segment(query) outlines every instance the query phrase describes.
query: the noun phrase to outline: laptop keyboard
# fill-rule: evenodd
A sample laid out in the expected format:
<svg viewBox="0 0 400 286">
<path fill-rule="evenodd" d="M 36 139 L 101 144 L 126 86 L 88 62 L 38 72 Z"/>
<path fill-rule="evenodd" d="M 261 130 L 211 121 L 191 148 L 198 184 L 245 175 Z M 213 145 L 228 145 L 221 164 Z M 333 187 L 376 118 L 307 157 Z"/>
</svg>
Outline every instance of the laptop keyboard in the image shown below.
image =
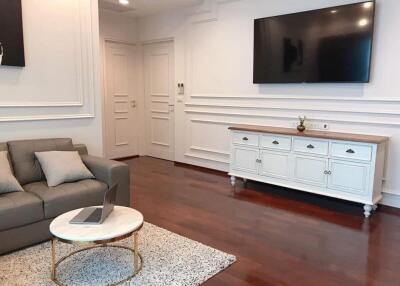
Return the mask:
<svg viewBox="0 0 400 286">
<path fill-rule="evenodd" d="M 86 222 L 99 222 L 101 218 L 102 212 L 102 208 L 97 208 L 92 212 L 91 216 L 90 214 L 85 221 Z"/>
</svg>

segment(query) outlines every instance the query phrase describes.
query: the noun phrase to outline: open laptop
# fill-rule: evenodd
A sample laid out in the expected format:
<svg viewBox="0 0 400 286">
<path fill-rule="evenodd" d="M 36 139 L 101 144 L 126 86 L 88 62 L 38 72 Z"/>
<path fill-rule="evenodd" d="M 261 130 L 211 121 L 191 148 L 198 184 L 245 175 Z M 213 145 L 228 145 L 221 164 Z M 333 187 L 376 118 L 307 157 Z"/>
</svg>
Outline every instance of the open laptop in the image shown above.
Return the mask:
<svg viewBox="0 0 400 286">
<path fill-rule="evenodd" d="M 107 190 L 104 197 L 103 207 L 91 207 L 85 208 L 78 213 L 70 222 L 72 224 L 99 224 L 103 223 L 106 218 L 110 215 L 114 208 L 115 202 L 116 197 L 117 185 L 115 185 Z"/>
</svg>

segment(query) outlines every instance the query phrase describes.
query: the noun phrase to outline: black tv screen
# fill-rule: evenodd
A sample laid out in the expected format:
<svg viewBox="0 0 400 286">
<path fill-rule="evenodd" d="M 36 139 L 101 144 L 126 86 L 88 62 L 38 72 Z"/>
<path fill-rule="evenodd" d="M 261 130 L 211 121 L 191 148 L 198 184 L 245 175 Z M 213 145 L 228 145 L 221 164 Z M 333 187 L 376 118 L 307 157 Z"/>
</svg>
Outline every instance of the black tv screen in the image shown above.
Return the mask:
<svg viewBox="0 0 400 286">
<path fill-rule="evenodd" d="M 260 19 L 256 19 L 254 25 L 255 38 L 254 43 L 254 83 L 288 83 L 355 82 L 362 83 L 369 82 L 374 23 L 375 1 L 370 1 L 348 5 L 328 8 Z"/>
</svg>

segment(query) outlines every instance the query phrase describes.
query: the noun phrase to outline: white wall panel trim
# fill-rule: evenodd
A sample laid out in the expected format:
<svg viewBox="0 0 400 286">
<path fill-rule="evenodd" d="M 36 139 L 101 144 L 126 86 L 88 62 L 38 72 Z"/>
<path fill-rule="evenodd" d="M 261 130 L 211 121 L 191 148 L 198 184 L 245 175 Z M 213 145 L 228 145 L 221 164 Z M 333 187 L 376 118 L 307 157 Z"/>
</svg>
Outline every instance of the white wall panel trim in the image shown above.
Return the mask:
<svg viewBox="0 0 400 286">
<path fill-rule="evenodd" d="M 83 106 L 83 98 L 82 100 L 69 102 L 32 102 L 28 101 L 14 102 L 6 102 L 0 103 L 0 108 L 19 108 L 24 107 L 22 108 L 33 107 L 76 107 Z"/>
<path fill-rule="evenodd" d="M 353 97 L 334 97 L 312 96 L 278 95 L 269 95 L 241 94 L 193 94 L 189 97 L 201 99 L 232 99 L 245 100 L 249 99 L 264 100 L 276 100 L 280 99 L 287 100 L 296 100 L 313 101 L 317 100 L 324 101 L 343 101 L 347 102 L 351 101 L 356 102 L 375 102 L 400 103 L 400 98 L 384 97 L 365 97 L 361 98 Z"/>
<path fill-rule="evenodd" d="M 63 114 L 53 115 L 45 116 L 47 115 L 29 116 L 20 116 L 10 117 L 12 116 L 4 117 L 0 117 L 0 122 L 9 122 L 30 121 L 41 121 L 54 120 L 73 119 L 94 118 L 94 114 L 88 114 Z"/>
<path fill-rule="evenodd" d="M 350 113 L 361 113 L 370 114 L 393 115 L 400 115 L 400 110 L 384 110 L 375 108 L 371 109 L 361 109 L 361 106 L 357 109 L 350 108 L 344 109 L 346 108 L 336 108 L 334 109 L 317 107 L 319 108 L 295 107 L 272 106 L 264 105 L 253 105 L 242 103 L 244 104 L 233 104 L 201 103 L 187 102 L 189 103 L 184 104 L 189 107 L 198 107 L 221 108 L 227 108 L 250 109 L 255 109 L 278 110 L 289 110 L 298 111 L 321 112 L 327 112 Z"/>
<path fill-rule="evenodd" d="M 217 154 L 225 156 L 230 156 L 230 153 L 228 152 L 217 150 L 209 148 L 205 148 L 196 146 L 191 146 L 190 149 L 196 151 L 211 153 Z"/>
<path fill-rule="evenodd" d="M 193 109 L 185 109 L 186 113 L 202 115 L 230 116 L 244 118 L 242 117 L 255 118 L 275 118 L 289 120 L 298 120 L 298 115 L 288 115 L 260 113 L 254 112 L 250 113 L 230 111 L 216 110 L 200 110 L 191 108 Z M 326 117 L 312 116 L 308 116 L 309 120 L 310 121 L 335 122 L 339 123 L 354 124 L 377 125 L 396 126 L 400 126 L 400 123 L 395 120 L 375 120 L 377 119 L 369 120 L 370 119 L 361 120 L 352 118 L 346 119 L 342 117 L 333 116 L 332 118 Z"/>
<path fill-rule="evenodd" d="M 73 95 L 77 100 L 57 102 L 53 101 L 36 101 L 0 102 L 0 109 L 4 109 L 3 116 L 0 116 L 0 122 L 33 121 L 67 119 L 87 118 L 91 118 L 95 117 L 95 95 L 96 91 L 95 66 L 96 59 L 94 42 L 98 36 L 94 34 L 94 26 L 97 20 L 97 2 L 94 0 L 84 1 L 78 0 L 76 7 L 77 21 L 72 23 L 77 25 L 76 42 L 76 67 L 77 89 L 75 94 Z M 46 113 L 46 108 L 52 108 L 53 114 Z"/>
<path fill-rule="evenodd" d="M 381 204 L 393 207 L 400 208 L 400 195 L 397 195 L 387 192 L 386 193 L 384 189 L 383 198 Z"/>
<path fill-rule="evenodd" d="M 189 157 L 191 158 L 204 160 L 209 161 L 221 163 L 228 165 L 229 164 L 229 160 L 218 159 L 216 158 L 205 155 L 201 155 L 195 154 L 191 152 L 188 152 L 184 154 L 185 157 Z"/>
</svg>

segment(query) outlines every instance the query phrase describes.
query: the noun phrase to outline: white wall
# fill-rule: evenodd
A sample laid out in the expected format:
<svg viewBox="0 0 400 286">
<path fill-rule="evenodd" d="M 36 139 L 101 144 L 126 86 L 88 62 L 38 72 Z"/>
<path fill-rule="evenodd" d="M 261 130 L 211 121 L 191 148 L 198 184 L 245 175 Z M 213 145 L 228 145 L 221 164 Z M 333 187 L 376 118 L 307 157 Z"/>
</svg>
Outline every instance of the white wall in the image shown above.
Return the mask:
<svg viewBox="0 0 400 286">
<path fill-rule="evenodd" d="M 400 48 L 400 41 L 396 34 L 395 28 L 400 26 L 400 19 L 395 12 L 400 10 L 400 2 L 395 0 L 377 0 L 376 28 L 373 57 L 372 82 L 367 84 L 320 84 L 258 85 L 252 84 L 253 30 L 253 19 L 269 16 L 356 2 L 348 0 L 311 0 L 307 1 L 289 0 L 205 0 L 203 5 L 191 12 L 180 10 L 162 15 L 139 19 L 141 41 L 148 41 L 171 37 L 175 39 L 176 66 L 176 82 L 186 82 L 187 95 L 181 99 L 177 96 L 176 109 L 176 160 L 192 164 L 223 170 L 227 170 L 229 140 L 227 126 L 236 123 L 241 123 L 292 127 L 299 115 L 305 115 L 314 121 L 326 122 L 330 124 L 330 130 L 391 136 L 388 155 L 385 188 L 387 203 L 400 202 L 400 198 L 392 195 L 400 195 L 400 178 L 397 174 L 400 164 L 400 119 L 400 83 L 395 68 L 400 65 L 400 59 L 397 55 Z"/>
<path fill-rule="evenodd" d="M 100 9 L 99 14 L 100 38 L 101 40 L 108 39 L 125 42 L 132 43 L 136 43 L 138 39 L 138 30 L 137 20 L 133 18 L 125 17 L 119 13 Z"/>
<path fill-rule="evenodd" d="M 87 143 L 90 153 L 102 155 L 101 100 L 99 89 L 99 58 L 97 0 L 22 0 L 24 37 L 26 64 L 25 68 L 5 67 L 0 67 L 0 141 L 16 139 L 55 137 L 72 137 L 75 143 Z"/>
</svg>

